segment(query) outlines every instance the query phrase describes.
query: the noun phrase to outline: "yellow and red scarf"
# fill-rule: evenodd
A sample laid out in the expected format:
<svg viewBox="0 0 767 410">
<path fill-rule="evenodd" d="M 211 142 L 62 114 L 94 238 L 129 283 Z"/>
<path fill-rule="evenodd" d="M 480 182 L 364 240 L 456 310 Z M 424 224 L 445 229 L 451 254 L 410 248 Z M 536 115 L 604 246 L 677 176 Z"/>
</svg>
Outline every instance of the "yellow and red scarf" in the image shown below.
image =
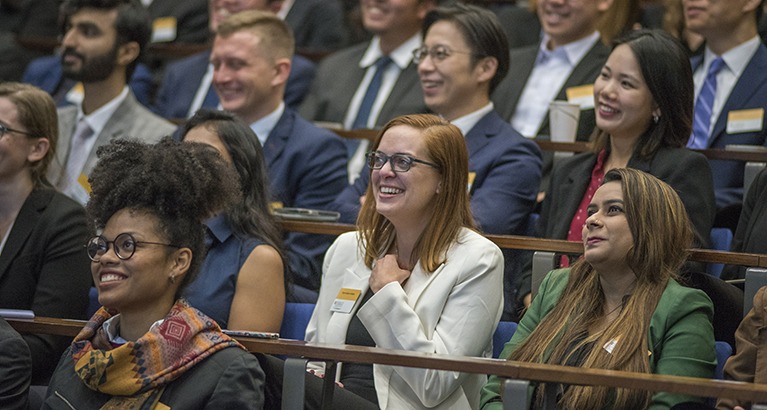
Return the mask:
<svg viewBox="0 0 767 410">
<path fill-rule="evenodd" d="M 76 373 L 90 389 L 114 396 L 101 409 L 125 408 L 154 409 L 166 385 L 207 357 L 224 348 L 236 346 L 245 349 L 236 341 L 222 333 L 217 323 L 181 299 L 175 303 L 162 323 L 154 327 L 135 342 L 129 342 L 117 347 L 110 344 L 101 325 L 112 316 L 105 308 L 99 309 L 73 341 L 72 352 Z"/>
</svg>

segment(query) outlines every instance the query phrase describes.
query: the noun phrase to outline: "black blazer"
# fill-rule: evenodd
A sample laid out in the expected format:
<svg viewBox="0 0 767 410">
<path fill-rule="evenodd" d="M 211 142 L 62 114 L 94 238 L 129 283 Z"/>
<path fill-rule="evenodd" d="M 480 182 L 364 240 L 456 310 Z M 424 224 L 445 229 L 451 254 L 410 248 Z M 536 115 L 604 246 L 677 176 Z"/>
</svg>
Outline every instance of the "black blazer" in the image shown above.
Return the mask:
<svg viewBox="0 0 767 410">
<path fill-rule="evenodd" d="M 88 231 L 84 209 L 77 203 L 60 193 L 49 188 L 42 188 L 32 191 L 19 212 L 4 248 L 0 254 L 0 308 L 21 309 L 31 309 L 38 316 L 80 319 L 85 319 L 89 289 L 91 285 L 90 262 L 83 247 L 88 236 Z M 67 339 L 49 335 L 25 334 L 24 338 L 28 343 L 32 355 L 34 384 L 44 384 L 68 343 Z"/>
<path fill-rule="evenodd" d="M 702 247 L 708 247 L 710 234 L 716 209 L 715 205 L 712 174 L 705 155 L 682 148 L 661 148 L 650 161 L 643 161 L 635 157 L 630 158 L 628 167 L 649 173 L 669 184 L 679 195 L 686 208 L 694 229 L 697 244 Z M 564 159 L 555 166 L 551 175 L 551 184 L 543 201 L 541 215 L 536 230 L 540 238 L 567 240 L 567 234 L 574 215 L 587 189 L 598 156 L 590 151 Z M 531 261 L 527 261 L 527 268 L 523 270 L 519 293 L 520 297 L 530 292 L 531 280 Z"/>
<path fill-rule="evenodd" d="M 767 170 L 761 170 L 755 179 L 746 195 L 738 224 L 731 246 L 731 251 L 763 254 L 767 254 L 767 241 L 765 241 L 765 232 L 767 232 L 767 207 L 765 203 L 767 199 Z M 745 267 L 734 265 L 726 265 L 722 273 L 722 279 L 730 279 L 745 278 Z"/>
</svg>

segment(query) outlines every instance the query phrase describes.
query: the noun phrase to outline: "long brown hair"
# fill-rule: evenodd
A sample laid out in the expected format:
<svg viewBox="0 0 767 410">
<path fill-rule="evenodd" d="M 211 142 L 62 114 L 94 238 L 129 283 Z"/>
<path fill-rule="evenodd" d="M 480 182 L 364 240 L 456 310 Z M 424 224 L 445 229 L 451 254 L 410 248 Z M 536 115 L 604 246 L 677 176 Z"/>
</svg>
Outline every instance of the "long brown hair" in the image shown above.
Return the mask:
<svg viewBox="0 0 767 410">
<path fill-rule="evenodd" d="M 564 364 L 584 345 L 593 343 L 593 347 L 579 366 L 583 367 L 649 373 L 651 369 L 647 335 L 650 321 L 669 280 L 675 278 L 687 255 L 686 250 L 692 242 L 692 231 L 686 211 L 676 192 L 667 184 L 644 172 L 632 169 L 614 169 L 606 173 L 603 184 L 616 181 L 621 184 L 627 220 L 634 242 L 625 259 L 637 277 L 634 291 L 624 299 L 623 308 L 616 319 L 600 332 L 589 334 L 589 329 L 604 318 L 605 300 L 598 274 L 591 265 L 582 258 L 573 266 L 565 289 L 558 303 L 529 336 L 510 356 L 510 360 Z M 570 409 L 601 408 L 607 405 L 617 408 L 646 408 L 651 395 L 647 392 L 625 389 L 611 389 L 600 386 L 570 386 L 561 399 L 559 406 Z M 609 354 L 603 347 L 612 341 L 618 342 Z M 544 392 L 540 387 L 538 400 Z"/>
<path fill-rule="evenodd" d="M 448 248 L 456 239 L 462 227 L 474 229 L 475 225 L 471 214 L 467 189 L 468 183 L 468 154 L 463 135 L 457 127 L 434 115 L 424 114 L 399 116 L 388 122 L 379 133 L 371 150 L 376 151 L 383 136 L 390 128 L 397 126 L 407 126 L 420 131 L 426 146 L 429 161 L 437 165 L 440 174 L 441 192 L 436 196 L 429 222 L 417 241 L 411 258 L 413 262 L 419 260 L 422 268 L 426 272 L 432 272 L 444 262 Z M 361 243 L 365 250 L 365 263 L 371 269 L 373 262 L 384 255 L 396 241 L 396 231 L 390 221 L 376 211 L 376 204 L 371 182 L 367 189 L 364 202 L 357 220 Z"/>
</svg>

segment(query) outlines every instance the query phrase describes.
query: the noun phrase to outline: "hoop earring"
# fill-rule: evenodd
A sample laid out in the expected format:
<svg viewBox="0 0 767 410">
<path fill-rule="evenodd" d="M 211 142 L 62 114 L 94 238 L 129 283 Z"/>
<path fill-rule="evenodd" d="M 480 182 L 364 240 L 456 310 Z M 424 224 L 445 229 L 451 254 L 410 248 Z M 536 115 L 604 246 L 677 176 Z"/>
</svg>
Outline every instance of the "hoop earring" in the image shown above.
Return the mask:
<svg viewBox="0 0 767 410">
<path fill-rule="evenodd" d="M 656 124 L 658 124 L 660 116 L 656 114 L 653 114 L 652 119 L 653 117 L 653 122 Z"/>
</svg>

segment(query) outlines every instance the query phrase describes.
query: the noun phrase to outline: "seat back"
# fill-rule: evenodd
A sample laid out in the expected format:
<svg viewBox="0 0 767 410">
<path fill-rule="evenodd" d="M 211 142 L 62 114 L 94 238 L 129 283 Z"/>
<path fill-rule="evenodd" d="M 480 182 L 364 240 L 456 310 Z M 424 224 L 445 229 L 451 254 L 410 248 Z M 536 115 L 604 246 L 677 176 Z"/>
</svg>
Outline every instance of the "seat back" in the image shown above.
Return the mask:
<svg viewBox="0 0 767 410">
<path fill-rule="evenodd" d="M 726 362 L 733 352 L 733 350 L 729 343 L 722 341 L 715 341 L 715 347 L 717 362 L 715 373 L 715 379 L 724 380 L 724 366 Z"/>
<path fill-rule="evenodd" d="M 316 304 L 306 303 L 292 303 L 290 302 L 285 304 L 285 308 L 280 333 L 280 337 L 285 339 L 304 340 L 306 329 Z"/>
<path fill-rule="evenodd" d="M 503 349 L 504 345 L 510 340 L 514 333 L 517 327 L 517 323 L 509 321 L 500 321 L 494 333 L 493 338 L 493 358 L 498 358 Z"/>
<path fill-rule="evenodd" d="M 711 244 L 713 250 L 724 251 L 730 251 L 730 248 L 733 237 L 732 231 L 728 228 L 713 228 L 710 233 Z M 709 263 L 707 267 L 707 272 L 715 277 L 720 278 L 724 265 L 720 264 Z"/>
</svg>

